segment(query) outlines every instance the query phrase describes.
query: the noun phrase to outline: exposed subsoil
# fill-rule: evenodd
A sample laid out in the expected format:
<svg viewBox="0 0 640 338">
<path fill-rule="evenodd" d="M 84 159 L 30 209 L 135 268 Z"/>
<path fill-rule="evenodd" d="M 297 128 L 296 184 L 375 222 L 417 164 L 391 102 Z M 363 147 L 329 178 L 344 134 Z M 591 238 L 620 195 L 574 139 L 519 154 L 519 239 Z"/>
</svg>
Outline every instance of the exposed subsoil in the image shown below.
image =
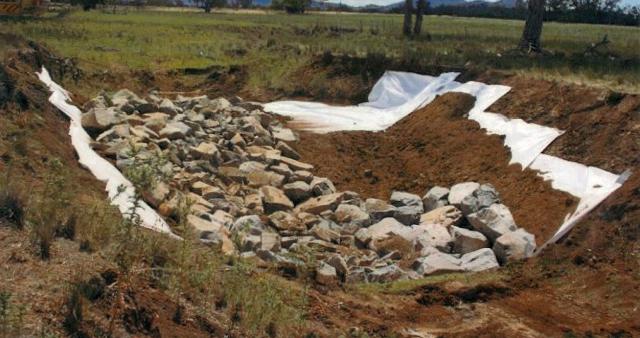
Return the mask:
<svg viewBox="0 0 640 338">
<path fill-rule="evenodd" d="M 387 199 L 393 190 L 403 190 L 422 195 L 430 188 L 436 185 L 448 187 L 454 184 L 469 181 L 475 181 L 493 184 L 500 193 L 504 203 L 511 209 L 518 224 L 536 235 L 537 242 L 541 243 L 552 235 L 565 217 L 575 206 L 575 198 L 565 193 L 552 189 L 549 183 L 538 177 L 536 172 L 528 169 L 522 170 L 521 165 L 509 165 L 510 155 L 500 136 L 486 134 L 476 122 L 469 120 L 464 116 L 473 105 L 474 99 L 469 94 L 449 93 L 437 98 L 426 107 L 409 115 L 384 132 L 339 132 L 324 134 L 301 133 L 300 141 L 293 145 L 302 156 L 302 160 L 314 164 L 319 175 L 328 177 L 342 190 L 351 190 L 368 197 Z"/>
<path fill-rule="evenodd" d="M 555 156 L 619 173 L 640 164 L 640 96 L 613 92 L 601 89 L 591 88 L 512 76 L 501 82 L 514 88 L 488 110 L 503 114 L 511 118 L 520 118 L 526 121 L 556 128 L 567 131 L 544 152 Z"/>
</svg>

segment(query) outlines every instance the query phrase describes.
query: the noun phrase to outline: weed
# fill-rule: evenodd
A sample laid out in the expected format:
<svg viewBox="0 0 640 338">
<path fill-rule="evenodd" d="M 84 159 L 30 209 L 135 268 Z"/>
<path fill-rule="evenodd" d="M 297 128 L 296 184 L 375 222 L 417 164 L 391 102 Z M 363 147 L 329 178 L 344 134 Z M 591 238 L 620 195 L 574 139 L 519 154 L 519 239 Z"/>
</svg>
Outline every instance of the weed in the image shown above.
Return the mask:
<svg viewBox="0 0 640 338">
<path fill-rule="evenodd" d="M 72 206 L 70 200 L 70 195 L 67 188 L 68 180 L 66 172 L 61 161 L 57 159 L 48 160 L 48 167 L 43 180 L 43 188 L 36 195 L 29 206 L 28 217 L 34 241 L 38 248 L 38 255 L 45 260 L 50 258 L 50 248 L 54 238 L 61 228 L 66 226 L 73 218 Z"/>
<path fill-rule="evenodd" d="M 4 291 L 0 291 L 0 336 L 19 336 L 24 323 L 25 307 L 14 304 L 11 299 L 13 294 Z"/>
<path fill-rule="evenodd" d="M 25 206 L 24 199 L 17 189 L 12 185 L 11 185 L 4 180 L 0 180 L 0 221 L 6 221 L 9 225 L 21 230 L 24 226 Z"/>
<path fill-rule="evenodd" d="M 84 337 L 85 335 L 81 330 L 81 326 L 83 321 L 84 299 L 81 288 L 76 283 L 70 286 L 69 294 L 66 305 L 66 314 L 63 323 L 63 325 L 68 334 L 73 337 Z"/>
</svg>

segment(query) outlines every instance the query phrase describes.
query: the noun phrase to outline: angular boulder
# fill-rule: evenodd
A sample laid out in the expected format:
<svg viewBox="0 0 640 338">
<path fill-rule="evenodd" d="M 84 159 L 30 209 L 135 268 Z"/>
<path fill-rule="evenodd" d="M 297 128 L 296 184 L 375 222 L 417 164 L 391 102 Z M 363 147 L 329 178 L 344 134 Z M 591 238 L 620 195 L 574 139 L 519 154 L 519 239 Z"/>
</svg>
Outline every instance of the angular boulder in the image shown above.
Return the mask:
<svg viewBox="0 0 640 338">
<path fill-rule="evenodd" d="M 262 197 L 262 202 L 266 213 L 272 213 L 276 211 L 284 210 L 288 210 L 292 209 L 294 205 L 280 189 L 270 186 L 264 186 L 260 188 L 260 192 Z"/>
<path fill-rule="evenodd" d="M 535 236 L 520 228 L 515 231 L 507 232 L 497 238 L 494 244 L 493 249 L 499 261 L 504 264 L 506 263 L 523 259 L 533 256 L 536 248 Z"/>
<path fill-rule="evenodd" d="M 451 228 L 451 232 L 453 243 L 453 252 L 458 253 L 465 254 L 489 247 L 489 241 L 482 233 L 463 228 L 452 226 Z"/>
<path fill-rule="evenodd" d="M 467 219 L 473 228 L 475 230 L 480 232 L 488 238 L 492 242 L 502 235 L 508 232 L 515 231 L 517 227 L 510 211 L 504 204 L 494 204 L 489 207 L 467 216 Z"/>
<path fill-rule="evenodd" d="M 436 186 L 432 188 L 424 195 L 422 200 L 425 212 L 426 212 L 448 205 L 448 200 L 447 198 L 449 194 L 449 189 L 444 187 Z"/>
</svg>

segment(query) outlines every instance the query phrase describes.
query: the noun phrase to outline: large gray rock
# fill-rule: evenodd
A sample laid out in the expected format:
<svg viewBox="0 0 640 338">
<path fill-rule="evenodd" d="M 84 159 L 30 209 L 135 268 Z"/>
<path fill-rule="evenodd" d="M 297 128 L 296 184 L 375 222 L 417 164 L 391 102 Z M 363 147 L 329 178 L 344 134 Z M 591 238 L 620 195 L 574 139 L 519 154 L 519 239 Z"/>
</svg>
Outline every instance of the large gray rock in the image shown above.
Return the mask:
<svg viewBox="0 0 640 338">
<path fill-rule="evenodd" d="M 271 129 L 273 137 L 277 140 L 288 142 L 292 142 L 297 140 L 297 138 L 291 129 L 279 127 L 274 127 Z"/>
<path fill-rule="evenodd" d="M 473 228 L 486 236 L 492 242 L 502 235 L 508 232 L 515 231 L 517 227 L 511 213 L 505 205 L 501 204 L 494 204 L 489 207 L 467 216 L 467 219 Z"/>
<path fill-rule="evenodd" d="M 299 153 L 297 152 L 287 144 L 284 142 L 282 142 L 281 141 L 277 143 L 275 148 L 280 151 L 282 155 L 291 158 L 295 160 L 299 160 L 301 157 Z"/>
<path fill-rule="evenodd" d="M 508 232 L 497 238 L 494 244 L 493 249 L 499 261 L 504 264 L 510 262 L 530 257 L 533 255 L 536 248 L 535 236 L 521 228 L 514 231 Z"/>
<path fill-rule="evenodd" d="M 111 108 L 95 108 L 86 113 L 82 114 L 81 119 L 81 123 L 84 128 L 88 130 L 98 131 L 102 131 L 106 130 L 112 126 L 121 122 L 124 121 L 124 116 L 114 108 L 110 107 Z"/>
<path fill-rule="evenodd" d="M 158 107 L 158 110 L 163 113 L 165 113 L 169 115 L 174 116 L 182 112 L 182 109 L 176 106 L 171 100 L 167 99 L 163 99 L 160 103 Z"/>
<path fill-rule="evenodd" d="M 242 233 L 246 233 L 258 236 L 263 232 L 266 228 L 264 224 L 261 220 L 259 216 L 255 215 L 249 215 L 237 218 L 230 229 L 232 234 Z"/>
<path fill-rule="evenodd" d="M 279 252 L 281 247 L 280 246 L 280 237 L 278 234 L 270 232 L 262 232 L 261 237 L 261 241 L 260 246 L 261 250 L 263 250 L 275 252 Z"/>
<path fill-rule="evenodd" d="M 328 210 L 334 211 L 343 199 L 344 195 L 343 193 L 335 193 L 333 194 L 320 196 L 309 199 L 295 208 L 296 212 L 305 212 L 313 214 L 318 215 Z"/>
<path fill-rule="evenodd" d="M 407 206 L 416 207 L 423 210 L 423 204 L 421 198 L 417 195 L 405 192 L 399 191 L 393 191 L 390 200 L 391 205 L 396 207 L 400 207 Z"/>
<path fill-rule="evenodd" d="M 461 267 L 466 271 L 470 271 L 477 272 L 499 267 L 498 262 L 494 253 L 490 248 L 484 248 L 466 254 L 461 257 Z"/>
<path fill-rule="evenodd" d="M 334 254 L 326 260 L 326 263 L 330 265 L 335 268 L 338 275 L 343 281 L 348 273 L 348 266 L 346 261 L 342 256 L 338 254 Z"/>
<path fill-rule="evenodd" d="M 368 226 L 371 224 L 371 220 L 369 214 L 365 212 L 357 206 L 345 204 L 340 204 L 335 212 L 335 216 L 336 220 L 340 223 L 349 223 L 357 225 L 361 227 L 364 226 Z"/>
<path fill-rule="evenodd" d="M 260 191 L 265 212 L 270 213 L 281 210 L 288 210 L 293 208 L 293 204 L 281 190 L 277 188 L 269 186 L 264 186 L 260 188 Z"/>
<path fill-rule="evenodd" d="M 336 189 L 332 182 L 329 179 L 320 177 L 315 177 L 310 184 L 314 196 L 319 196 L 332 194 L 336 192 Z"/>
<path fill-rule="evenodd" d="M 267 185 L 275 187 L 281 187 L 284 181 L 285 177 L 276 173 L 269 171 L 256 170 L 251 172 L 247 175 L 248 184 L 253 187 L 259 187 Z"/>
<path fill-rule="evenodd" d="M 460 208 L 462 212 L 465 216 L 476 212 L 480 210 L 488 207 L 495 203 L 498 203 L 499 201 L 498 193 L 492 185 L 488 184 L 483 184 L 477 189 L 472 194 L 465 197 L 460 204 Z"/>
<path fill-rule="evenodd" d="M 202 159 L 216 162 L 216 163 L 220 162 L 221 155 L 219 150 L 216 144 L 209 142 L 202 142 L 196 147 L 191 147 L 190 152 L 191 156 L 196 159 Z"/>
<path fill-rule="evenodd" d="M 282 211 L 277 211 L 269 215 L 269 220 L 271 225 L 280 231 L 284 231 L 289 232 L 294 231 L 302 231 L 306 230 L 306 226 L 301 222 L 301 220 L 294 216 L 289 213 Z"/>
<path fill-rule="evenodd" d="M 466 182 L 464 183 L 460 183 L 452 186 L 449 192 L 448 198 L 449 204 L 459 207 L 465 197 L 472 195 L 474 191 L 480 187 L 480 184 L 475 182 Z"/>
<path fill-rule="evenodd" d="M 453 252 L 458 253 L 464 254 L 479 250 L 483 248 L 487 248 L 489 246 L 489 242 L 483 234 L 479 232 L 457 227 L 452 225 L 451 229 L 451 233 L 453 242 Z"/>
<path fill-rule="evenodd" d="M 319 266 L 316 270 L 316 274 L 315 278 L 318 283 L 323 285 L 330 286 L 335 284 L 338 282 L 338 278 L 336 269 L 332 266 L 322 261 Z"/>
<path fill-rule="evenodd" d="M 395 264 L 384 266 L 384 267 L 377 268 L 368 273 L 367 274 L 367 280 L 370 282 L 376 282 L 381 283 L 394 281 L 402 278 L 406 276 L 406 272 Z"/>
<path fill-rule="evenodd" d="M 370 198 L 365 201 L 365 211 L 370 214 L 373 223 L 378 222 L 384 218 L 393 217 L 395 213 L 396 209 L 395 207 L 382 200 Z"/>
<path fill-rule="evenodd" d="M 248 174 L 254 171 L 259 171 L 266 170 L 267 165 L 263 163 L 255 161 L 245 161 L 238 166 L 238 169 L 243 172 Z"/>
<path fill-rule="evenodd" d="M 455 225 L 459 224 L 462 219 L 462 213 L 455 207 L 451 205 L 447 205 L 430 211 L 420 216 L 420 223 L 430 223 L 441 224 L 447 226 Z"/>
<path fill-rule="evenodd" d="M 323 241 L 336 243 L 339 242 L 340 237 L 340 233 L 337 231 L 337 227 L 330 222 L 331 221 L 323 220 L 312 227 L 310 231 L 313 236 Z"/>
<path fill-rule="evenodd" d="M 422 206 L 401 206 L 396 208 L 393 217 L 399 221 L 403 224 L 408 226 L 413 225 L 420 223 L 420 218 L 423 212 Z"/>
<path fill-rule="evenodd" d="M 284 193 L 295 203 L 299 203 L 304 201 L 311 197 L 312 192 L 311 191 L 311 186 L 305 182 L 301 181 L 297 181 L 283 185 L 283 189 Z"/>
<path fill-rule="evenodd" d="M 461 260 L 449 254 L 439 252 L 435 252 L 425 257 L 422 257 L 416 260 L 413 265 L 413 269 L 420 275 L 430 275 L 446 273 L 459 272 L 464 271 L 464 269 L 461 265 Z"/>
<path fill-rule="evenodd" d="M 167 138 L 171 140 L 182 139 L 191 134 L 193 130 L 189 126 L 182 122 L 169 122 L 163 129 L 159 131 L 159 136 L 162 138 Z"/>
<path fill-rule="evenodd" d="M 434 247 L 444 252 L 450 252 L 451 248 L 452 238 L 446 226 L 438 224 L 421 224 L 414 227 L 412 232 L 418 234 L 415 240 L 418 250 L 427 247 Z"/>
<path fill-rule="evenodd" d="M 444 187 L 436 186 L 432 188 L 424 195 L 422 200 L 425 212 L 426 212 L 448 205 L 448 201 L 449 189 Z"/>
<path fill-rule="evenodd" d="M 420 216 L 424 211 L 423 204 L 421 198 L 417 195 L 395 190 L 391 195 L 390 202 L 396 209 L 394 216 L 397 220 L 406 225 L 419 224 Z"/>
</svg>

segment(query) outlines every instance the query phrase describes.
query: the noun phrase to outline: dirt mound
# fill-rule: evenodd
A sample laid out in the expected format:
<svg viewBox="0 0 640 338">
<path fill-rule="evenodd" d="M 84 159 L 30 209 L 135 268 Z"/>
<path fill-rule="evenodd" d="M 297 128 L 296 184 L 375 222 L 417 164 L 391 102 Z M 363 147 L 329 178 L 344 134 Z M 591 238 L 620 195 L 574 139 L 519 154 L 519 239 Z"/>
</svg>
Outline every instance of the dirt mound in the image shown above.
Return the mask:
<svg viewBox="0 0 640 338">
<path fill-rule="evenodd" d="M 605 90 L 523 78 L 514 76 L 504 80 L 504 84 L 517 88 L 495 103 L 490 109 L 512 118 L 520 118 L 526 121 L 558 128 L 567 131 L 544 152 L 552 155 L 619 173 L 625 170 L 640 165 L 640 121 L 640 96 L 612 92 Z"/>
<path fill-rule="evenodd" d="M 388 198 L 393 190 L 404 190 L 421 195 L 434 185 L 448 186 L 465 181 L 475 181 L 493 184 L 501 194 L 504 203 L 510 207 L 518 224 L 536 235 L 538 242 L 548 239 L 561 223 L 566 214 L 575 208 L 575 199 L 569 195 L 555 190 L 530 170 L 522 170 L 521 165 L 509 165 L 510 153 L 504 146 L 501 136 L 488 136 L 477 123 L 464 117 L 475 102 L 471 96 L 458 93 L 450 93 L 439 97 L 426 107 L 409 115 L 384 132 L 340 132 L 321 135 L 302 132 L 300 141 L 294 147 L 303 156 L 302 160 L 314 164 L 319 175 L 329 177 L 340 189 L 356 191 L 366 197 Z"/>
</svg>

